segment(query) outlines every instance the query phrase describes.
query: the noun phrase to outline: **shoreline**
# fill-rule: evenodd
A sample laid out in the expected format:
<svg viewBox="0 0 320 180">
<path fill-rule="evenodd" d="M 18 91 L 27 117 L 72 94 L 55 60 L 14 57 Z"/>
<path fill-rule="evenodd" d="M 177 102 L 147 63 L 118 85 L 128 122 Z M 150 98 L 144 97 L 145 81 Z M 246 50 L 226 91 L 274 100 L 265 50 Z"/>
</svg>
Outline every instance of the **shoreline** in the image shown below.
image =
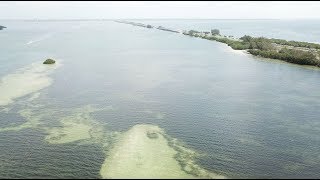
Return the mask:
<svg viewBox="0 0 320 180">
<path fill-rule="evenodd" d="M 316 43 L 303 42 L 295 41 L 288 41 L 281 39 L 277 39 L 273 38 L 269 39 L 264 37 L 252 37 L 246 35 L 240 38 L 236 38 L 232 36 L 221 35 L 218 29 L 212 30 L 209 32 L 201 32 L 193 30 L 188 31 L 184 30 L 176 30 L 170 29 L 160 26 L 157 28 L 148 24 L 148 25 L 141 23 L 137 23 L 129 21 L 123 21 L 115 20 L 115 22 L 134 25 L 139 24 L 138 26 L 148 28 L 153 28 L 157 29 L 171 32 L 178 33 L 189 36 L 203 39 L 210 40 L 222 43 L 232 48 L 233 52 L 238 53 L 245 54 L 249 54 L 253 56 L 262 58 L 275 60 L 282 61 L 292 64 L 298 65 L 306 67 L 310 67 L 320 68 L 320 44 Z M 212 33 L 216 30 L 215 34 Z M 241 52 L 238 51 L 241 50 Z"/>
</svg>

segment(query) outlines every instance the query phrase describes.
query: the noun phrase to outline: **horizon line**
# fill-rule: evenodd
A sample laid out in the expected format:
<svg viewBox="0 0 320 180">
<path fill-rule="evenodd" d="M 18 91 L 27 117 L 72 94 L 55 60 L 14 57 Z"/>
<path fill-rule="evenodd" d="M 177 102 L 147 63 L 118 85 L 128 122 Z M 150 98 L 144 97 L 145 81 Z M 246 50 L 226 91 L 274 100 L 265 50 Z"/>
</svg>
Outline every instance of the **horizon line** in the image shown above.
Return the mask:
<svg viewBox="0 0 320 180">
<path fill-rule="evenodd" d="M 51 18 L 46 19 L 34 18 L 29 18 L 25 19 L 21 18 L 3 18 L 5 19 L 0 19 L 0 21 L 99 21 L 118 20 L 316 20 L 320 19 L 320 18 L 68 18 L 64 19 L 58 18 L 57 19 Z"/>
</svg>

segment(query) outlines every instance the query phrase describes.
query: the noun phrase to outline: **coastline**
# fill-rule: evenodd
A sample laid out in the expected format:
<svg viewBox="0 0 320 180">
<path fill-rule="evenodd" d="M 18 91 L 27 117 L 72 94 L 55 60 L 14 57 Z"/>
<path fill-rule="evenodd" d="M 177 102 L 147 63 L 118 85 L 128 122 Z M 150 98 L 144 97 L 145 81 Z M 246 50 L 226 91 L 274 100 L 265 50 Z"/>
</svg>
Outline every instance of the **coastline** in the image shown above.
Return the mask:
<svg viewBox="0 0 320 180">
<path fill-rule="evenodd" d="M 316 69 L 320 68 L 320 44 L 307 42 L 288 41 L 281 39 L 276 39 L 272 38 L 270 39 L 262 37 L 251 37 L 246 35 L 241 38 L 235 38 L 232 36 L 221 35 L 218 29 L 214 29 L 219 32 L 215 34 L 208 32 L 201 32 L 193 30 L 188 31 L 184 30 L 173 30 L 160 26 L 156 29 L 172 32 L 203 39 L 210 40 L 218 42 L 223 43 L 230 47 L 235 53 L 243 55 L 247 55 L 249 54 L 255 57 L 280 61 L 305 67 L 312 67 Z M 148 28 L 154 28 L 154 26 L 142 24 L 143 23 L 136 23 L 128 21 L 119 21 L 115 20 L 114 22 L 129 24 L 133 25 L 140 24 L 137 26 Z M 251 47 L 253 42 L 256 47 Z M 260 48 L 258 43 L 260 43 Z"/>
</svg>

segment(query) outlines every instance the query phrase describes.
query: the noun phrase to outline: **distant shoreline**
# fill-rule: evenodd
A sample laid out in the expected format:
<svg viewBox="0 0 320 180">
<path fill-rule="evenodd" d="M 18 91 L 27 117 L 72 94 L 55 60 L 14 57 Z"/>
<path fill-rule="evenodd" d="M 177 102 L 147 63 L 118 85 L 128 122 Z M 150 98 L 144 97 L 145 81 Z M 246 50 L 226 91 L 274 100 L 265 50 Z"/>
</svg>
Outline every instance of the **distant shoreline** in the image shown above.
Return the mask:
<svg viewBox="0 0 320 180">
<path fill-rule="evenodd" d="M 158 21 L 165 20 L 173 20 L 171 21 L 178 20 L 205 20 L 203 21 L 209 20 L 234 21 L 232 20 L 249 21 L 254 21 L 258 20 L 265 21 L 271 21 L 286 20 L 290 21 L 299 20 L 320 20 L 320 18 L 256 18 L 258 19 L 250 18 L 245 19 L 229 18 L 231 19 L 223 18 L 98 18 L 80 19 L 76 19 L 72 18 L 66 19 L 42 19 L 38 18 L 24 19 L 10 19 L 2 18 L 4 19 L 0 19 L 0 21 L 105 21 L 124 20 L 150 20 L 155 21 L 160 20 Z"/>
<path fill-rule="evenodd" d="M 252 37 L 246 35 L 240 38 L 236 38 L 232 36 L 221 35 L 219 29 L 214 29 L 209 32 L 204 31 L 200 32 L 195 30 L 178 30 L 170 29 L 160 26 L 155 29 L 163 30 L 178 33 L 189 36 L 218 42 L 226 44 L 234 50 L 242 50 L 251 55 L 266 58 L 278 60 L 283 61 L 294 64 L 312 66 L 316 67 L 320 67 L 320 43 L 314 43 L 295 41 L 287 41 L 287 40 L 271 38 L 271 39 L 263 37 Z M 153 26 L 149 24 L 137 23 L 131 21 L 125 20 L 115 20 L 115 22 L 134 25 L 135 26 L 153 28 Z"/>
</svg>

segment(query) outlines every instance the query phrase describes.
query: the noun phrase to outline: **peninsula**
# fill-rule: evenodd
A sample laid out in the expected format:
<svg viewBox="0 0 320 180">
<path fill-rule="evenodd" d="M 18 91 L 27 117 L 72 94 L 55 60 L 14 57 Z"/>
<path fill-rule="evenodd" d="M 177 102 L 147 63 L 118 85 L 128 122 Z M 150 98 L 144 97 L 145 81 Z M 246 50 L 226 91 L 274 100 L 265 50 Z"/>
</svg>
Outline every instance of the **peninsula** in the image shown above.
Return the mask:
<svg viewBox="0 0 320 180">
<path fill-rule="evenodd" d="M 260 37 L 253 37 L 246 35 L 240 38 L 235 38 L 232 36 L 221 35 L 219 29 L 214 29 L 209 32 L 209 31 L 202 32 L 194 30 L 174 30 L 166 28 L 160 26 L 156 29 L 172 32 L 179 33 L 189 36 L 224 43 L 231 47 L 232 49 L 237 50 L 243 50 L 252 55 L 267 58 L 280 60 L 285 61 L 291 63 L 302 65 L 309 65 L 313 66 L 320 67 L 320 44 L 305 42 L 293 41 L 289 41 L 281 39 L 270 38 Z M 124 21 L 115 21 L 117 22 L 129 24 L 136 25 L 143 27 L 152 26 L 139 23 L 130 22 Z"/>
<path fill-rule="evenodd" d="M 137 23 L 128 21 L 120 21 L 116 20 L 115 22 L 121 23 L 128 24 L 135 26 L 138 26 L 148 28 L 152 28 L 154 27 L 150 25 L 146 25 L 141 23 Z"/>
</svg>

